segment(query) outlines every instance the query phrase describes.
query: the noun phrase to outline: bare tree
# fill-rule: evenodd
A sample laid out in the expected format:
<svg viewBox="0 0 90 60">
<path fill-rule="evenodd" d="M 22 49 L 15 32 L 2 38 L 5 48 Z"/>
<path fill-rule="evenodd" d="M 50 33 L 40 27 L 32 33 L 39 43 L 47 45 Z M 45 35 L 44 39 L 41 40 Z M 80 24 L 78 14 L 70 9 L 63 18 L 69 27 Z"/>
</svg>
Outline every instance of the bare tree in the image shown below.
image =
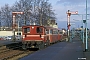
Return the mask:
<svg viewBox="0 0 90 60">
<path fill-rule="evenodd" d="M 12 24 L 11 25 L 12 19 L 11 12 L 10 8 L 8 4 L 5 4 L 5 6 L 1 7 L 1 20 L 3 20 L 4 24 L 3 22 L 4 26 L 10 27 Z"/>
<path fill-rule="evenodd" d="M 21 25 L 32 24 L 34 21 L 36 24 L 43 25 L 49 25 L 48 22 L 50 19 L 55 19 L 55 13 L 53 12 L 51 4 L 47 1 L 49 0 L 21 0 L 18 2 L 16 1 L 14 5 L 11 7 L 10 8 L 8 4 L 7 4 L 3 7 L 2 7 L 0 11 L 1 11 L 1 18 L 0 19 L 6 22 L 7 22 L 6 26 L 11 26 L 12 22 L 12 12 L 16 12 L 16 11 L 20 12 L 21 11 L 25 13 L 22 15 L 21 16 L 20 23 L 21 21 L 20 25 L 23 26 Z M 15 18 L 18 19 L 18 17 Z"/>
<path fill-rule="evenodd" d="M 26 24 L 26 21 L 30 20 L 30 16 L 32 16 L 32 12 L 31 14 L 32 8 L 32 1 L 34 0 L 21 0 L 18 2 L 16 2 L 12 8 L 13 8 L 13 11 L 23 11 L 24 13 L 24 15 L 22 17 L 23 20 L 22 21 L 24 20 L 24 24 Z"/>
<path fill-rule="evenodd" d="M 48 21 L 53 18 L 55 19 L 55 15 L 54 14 L 56 13 L 53 12 L 51 4 L 50 3 L 49 4 L 47 0 L 45 1 L 43 0 L 41 4 L 41 9 L 40 14 L 42 15 L 40 15 L 42 19 L 41 18 L 42 22 L 43 25 L 48 25 Z"/>
</svg>

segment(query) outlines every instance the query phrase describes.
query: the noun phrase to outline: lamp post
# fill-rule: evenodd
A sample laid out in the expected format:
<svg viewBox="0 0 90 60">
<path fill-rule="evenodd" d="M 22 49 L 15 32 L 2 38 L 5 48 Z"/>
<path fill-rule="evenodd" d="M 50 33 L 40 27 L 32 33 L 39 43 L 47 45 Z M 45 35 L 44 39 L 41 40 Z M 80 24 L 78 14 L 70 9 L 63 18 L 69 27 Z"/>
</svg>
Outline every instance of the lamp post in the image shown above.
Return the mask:
<svg viewBox="0 0 90 60">
<path fill-rule="evenodd" d="M 83 14 L 82 16 L 82 27 L 83 31 L 82 29 L 83 35 L 82 34 L 83 37 L 83 44 L 84 42 L 84 27 L 83 18 Z"/>
<path fill-rule="evenodd" d="M 86 1 L 86 21 L 85 25 L 86 29 L 86 46 L 85 51 L 89 50 L 88 49 L 87 42 L 87 0 Z"/>
<path fill-rule="evenodd" d="M 82 40 L 84 44 L 84 29 L 83 18 L 83 14 L 82 16 L 82 27 L 80 28 L 82 28 L 81 32 L 82 30 L 81 34 L 82 32 Z"/>
</svg>

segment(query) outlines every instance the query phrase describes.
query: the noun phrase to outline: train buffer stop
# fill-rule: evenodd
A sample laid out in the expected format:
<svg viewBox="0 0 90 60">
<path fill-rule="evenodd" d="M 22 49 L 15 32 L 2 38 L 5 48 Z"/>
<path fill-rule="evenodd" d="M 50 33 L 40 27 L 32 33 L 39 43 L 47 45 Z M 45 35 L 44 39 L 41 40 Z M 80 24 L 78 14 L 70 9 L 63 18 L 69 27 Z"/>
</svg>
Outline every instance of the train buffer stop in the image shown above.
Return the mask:
<svg viewBox="0 0 90 60">
<path fill-rule="evenodd" d="M 65 41 L 54 44 L 44 49 L 37 51 L 36 52 L 29 55 L 20 59 L 21 60 L 90 60 L 90 42 L 88 39 L 88 51 L 85 51 L 85 44 L 83 44 L 81 40 L 77 38 L 75 38 L 71 41 L 73 42 L 67 42 Z"/>
</svg>

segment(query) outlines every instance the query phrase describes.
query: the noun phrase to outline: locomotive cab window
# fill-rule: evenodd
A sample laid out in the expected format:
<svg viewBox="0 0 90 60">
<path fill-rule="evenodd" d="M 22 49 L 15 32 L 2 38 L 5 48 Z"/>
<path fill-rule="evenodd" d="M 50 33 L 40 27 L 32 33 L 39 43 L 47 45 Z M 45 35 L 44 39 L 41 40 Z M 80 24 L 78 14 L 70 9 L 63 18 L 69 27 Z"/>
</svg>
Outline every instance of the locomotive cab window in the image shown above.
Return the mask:
<svg viewBox="0 0 90 60">
<path fill-rule="evenodd" d="M 53 34 L 58 34 L 58 30 L 53 30 Z"/>
<path fill-rule="evenodd" d="M 53 34 L 53 30 L 50 30 L 50 34 Z"/>
<path fill-rule="evenodd" d="M 38 26 L 36 30 L 38 34 L 39 33 L 42 33 L 43 32 L 43 28 L 39 27 Z"/>
<path fill-rule="evenodd" d="M 49 30 L 46 30 L 46 34 L 49 34 Z"/>
<path fill-rule="evenodd" d="M 63 34 L 63 32 L 58 32 L 61 34 Z"/>
<path fill-rule="evenodd" d="M 24 33 L 30 33 L 30 28 L 24 28 Z"/>
</svg>

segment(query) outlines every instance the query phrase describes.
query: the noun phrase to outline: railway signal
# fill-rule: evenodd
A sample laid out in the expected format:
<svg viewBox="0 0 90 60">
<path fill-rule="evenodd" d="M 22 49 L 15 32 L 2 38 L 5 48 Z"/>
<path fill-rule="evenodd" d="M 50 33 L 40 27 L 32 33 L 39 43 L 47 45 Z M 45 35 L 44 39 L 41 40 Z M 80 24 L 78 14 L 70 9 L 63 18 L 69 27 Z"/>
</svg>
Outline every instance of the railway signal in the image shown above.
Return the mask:
<svg viewBox="0 0 90 60">
<path fill-rule="evenodd" d="M 13 27 L 13 34 L 14 32 L 13 37 L 14 42 L 15 40 L 15 32 L 16 22 L 15 24 L 16 20 L 16 15 L 19 14 L 25 14 L 22 12 L 12 12 L 13 20 L 13 24 L 12 29 Z"/>
<path fill-rule="evenodd" d="M 83 23 L 86 23 L 86 20 L 83 20 Z"/>
<path fill-rule="evenodd" d="M 68 28 L 67 29 L 68 41 L 70 40 L 70 25 L 71 27 L 70 22 L 70 16 L 76 14 L 78 14 L 78 11 L 71 12 L 69 9 L 67 13 L 66 11 L 67 17 L 67 26 Z"/>
</svg>

